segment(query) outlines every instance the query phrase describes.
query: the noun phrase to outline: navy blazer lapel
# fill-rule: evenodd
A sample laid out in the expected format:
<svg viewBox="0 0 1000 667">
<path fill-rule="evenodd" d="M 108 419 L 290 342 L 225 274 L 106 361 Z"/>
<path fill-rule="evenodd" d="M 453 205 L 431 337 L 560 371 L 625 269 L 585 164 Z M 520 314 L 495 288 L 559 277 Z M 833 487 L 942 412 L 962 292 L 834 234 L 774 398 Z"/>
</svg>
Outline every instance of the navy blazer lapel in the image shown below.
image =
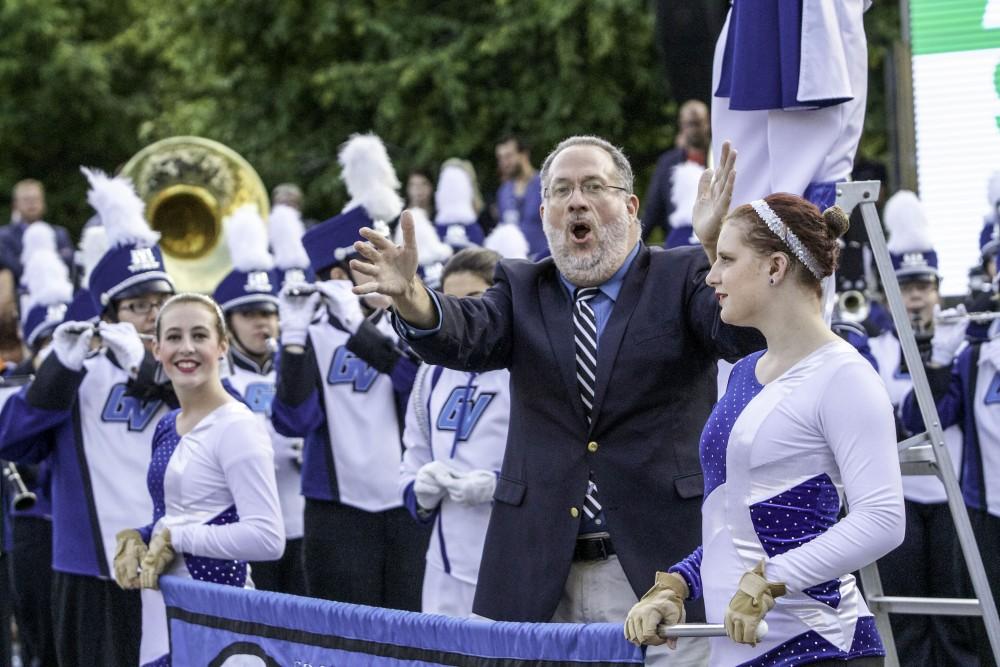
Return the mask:
<svg viewBox="0 0 1000 667">
<path fill-rule="evenodd" d="M 592 414 L 591 432 L 597 423 L 609 380 L 626 328 L 638 302 L 649 266 L 649 249 L 642 244 L 626 274 L 618 297 L 598 343 L 595 398 Z"/>
<path fill-rule="evenodd" d="M 564 385 L 568 393 L 569 401 L 581 422 L 585 421 L 584 409 L 577 385 L 572 303 L 571 299 L 559 278 L 557 270 L 553 262 L 550 273 L 541 275 L 539 282 L 539 303 L 553 355 L 560 369 Z"/>
</svg>

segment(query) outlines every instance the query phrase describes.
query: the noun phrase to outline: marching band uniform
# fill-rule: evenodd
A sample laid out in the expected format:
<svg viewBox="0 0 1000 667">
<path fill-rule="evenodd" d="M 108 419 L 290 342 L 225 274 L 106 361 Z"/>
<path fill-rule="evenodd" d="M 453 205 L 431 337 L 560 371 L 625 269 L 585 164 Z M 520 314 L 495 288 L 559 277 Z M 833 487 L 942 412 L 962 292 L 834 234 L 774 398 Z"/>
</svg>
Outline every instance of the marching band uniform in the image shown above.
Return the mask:
<svg viewBox="0 0 1000 667">
<path fill-rule="evenodd" d="M 382 309 L 365 318 L 361 311 L 360 300 L 350 292 L 347 281 L 330 280 L 316 283 L 316 292 L 307 298 L 291 294 L 294 285 L 286 285 L 281 295 L 281 351 L 275 399 L 272 404 L 272 420 L 277 432 L 289 437 L 304 437 L 302 492 L 306 499 L 304 550 L 308 595 L 347 602 L 419 611 L 424 555 L 430 531 L 414 523 L 402 505 L 398 488 L 403 410 L 414 380 L 416 363 L 400 344 Z M 384 147 L 376 136 L 355 136 L 343 147 L 339 156 L 352 199 L 345 212 L 308 230 L 302 240 L 316 276 L 321 277 L 353 254 L 353 244 L 363 226 L 389 231 L 383 221 L 398 216 L 402 203 L 394 189 L 399 187 Z M 357 182 L 357 172 L 382 172 L 382 183 Z M 314 313 L 322 294 L 324 307 Z"/>
<path fill-rule="evenodd" d="M 0 414 L 0 458 L 36 463 L 49 455 L 52 464 L 54 618 L 57 652 L 61 665 L 137 664 L 140 610 L 138 594 L 120 590 L 111 577 L 117 530 L 147 521 L 153 507 L 140 482 L 149 466 L 152 425 L 167 409 L 161 400 L 141 401 L 127 393 L 142 345 L 131 325 L 101 323 L 105 348 L 86 355 L 92 328 L 79 333 L 63 328 L 80 326 L 68 321 L 55 330 L 52 351 L 39 368 L 34 382 L 7 402 Z M 142 203 L 126 181 L 88 172 L 92 187 L 87 199 L 101 211 L 111 246 L 91 274 L 89 288 L 97 311 L 112 307 L 119 298 L 173 289 L 153 234 L 142 219 Z"/>
<path fill-rule="evenodd" d="M 726 394 L 714 409 L 701 438 L 701 457 L 705 478 L 703 545 L 670 570 L 684 577 L 693 600 L 704 595 L 707 621 L 719 624 L 744 573 L 764 558 L 769 580 L 786 582 L 787 592 L 766 616 L 770 632 L 754 647 L 724 638 L 712 639 L 712 664 L 749 667 L 806 664 L 823 660 L 845 660 L 885 654 L 874 623 L 851 572 L 881 556 L 902 540 L 903 513 L 891 406 L 874 370 L 848 343 L 838 340 L 820 347 L 772 382 L 761 386 L 754 372 L 762 352 L 752 354 L 735 365 Z M 844 498 L 851 506 L 845 518 L 838 520 Z"/>
<path fill-rule="evenodd" d="M 442 167 L 435 192 L 435 226 L 439 237 L 456 251 L 466 247 L 483 244 L 485 236 L 483 229 L 478 222 L 479 216 L 474 206 L 476 196 L 474 184 L 469 172 L 450 159 Z"/>
<path fill-rule="evenodd" d="M 697 197 L 698 185 L 701 175 L 704 171 L 704 167 L 695 161 L 686 161 L 672 167 L 671 179 L 671 212 L 667 220 L 669 225 L 663 247 L 670 248 L 688 245 L 698 245 L 699 241 L 694 233 L 692 224 L 693 210 Z"/>
<path fill-rule="evenodd" d="M 285 532 L 285 550 L 280 560 L 252 563 L 257 588 L 305 596 L 305 578 L 302 560 L 305 500 L 301 493 L 301 474 L 298 467 L 303 445 L 301 438 L 288 438 L 278 433 L 271 423 L 271 402 L 274 396 L 276 383 L 275 357 L 261 365 L 235 349 L 231 349 L 231 373 L 227 381 L 264 426 L 273 446 L 276 481 Z"/>
<path fill-rule="evenodd" d="M 959 481 L 989 581 L 1000 581 L 1000 570 L 997 566 L 996 552 L 1000 547 L 1000 524 L 996 517 L 1000 516 L 1000 494 L 992 491 L 1000 488 L 1000 480 L 993 474 L 999 469 L 997 413 L 993 406 L 1000 401 L 997 389 L 1000 385 L 1000 340 L 996 337 L 997 325 L 968 324 L 967 333 L 969 344 L 960 350 L 947 350 L 924 367 L 944 430 L 947 444 L 951 445 L 950 434 L 957 430 L 961 437 L 959 454 L 950 452 L 954 462 L 960 463 Z M 1000 248 L 995 220 L 989 217 L 980 236 L 980 248 L 984 266 L 992 261 Z M 909 390 L 902 404 L 902 416 L 905 427 L 913 432 L 923 431 L 925 427 L 913 392 Z M 995 664 L 990 646 L 980 622 L 972 625 L 976 648 L 983 665 Z M 976 595 L 964 570 L 961 556 L 956 552 L 954 556 L 955 565 L 961 572 L 963 590 L 954 595 L 972 597 Z M 946 565 L 935 572 L 935 576 L 948 576 L 953 573 Z M 991 181 L 991 200 L 1000 188 L 994 177 Z M 984 335 L 973 328 L 990 327 Z M 939 350 L 947 346 L 934 346 Z M 1000 600 L 994 591 L 995 601 Z"/>
<path fill-rule="evenodd" d="M 960 574 L 965 568 L 960 562 L 946 570 L 938 567 L 942 554 L 952 554 L 957 539 L 943 483 L 934 475 L 906 475 L 902 481 L 906 507 L 907 532 L 905 542 L 881 560 L 880 574 L 886 594 L 922 597 L 959 597 Z M 968 665 L 974 659 L 962 642 L 964 621 L 946 616 L 916 615 L 891 615 L 893 634 L 902 665 Z M 911 193 L 899 192 L 887 201 L 884 218 L 890 233 L 889 248 L 895 275 L 901 284 L 909 280 L 939 281 L 937 254 L 923 232 L 925 217 L 918 201 Z M 905 397 L 913 388 L 911 376 L 903 361 L 898 334 L 893 326 L 869 341 L 872 353 L 878 363 L 878 370 L 897 415 Z M 957 475 L 962 455 L 961 428 L 954 426 L 943 431 Z M 897 436 L 902 440 L 910 434 L 900 422 L 897 427 Z"/>
<path fill-rule="evenodd" d="M 405 506 L 417 520 L 434 526 L 426 557 L 422 605 L 422 612 L 464 617 L 471 615 L 480 562 L 492 505 L 492 497 L 506 445 L 510 404 L 509 395 L 510 373 L 504 370 L 475 373 L 423 365 L 419 370 L 408 405 L 403 439 L 405 447 L 400 480 Z M 463 498 L 460 494 L 464 489 L 454 488 L 459 501 L 450 493 L 443 496 L 436 507 L 422 507 L 414 490 L 414 482 L 422 467 L 432 461 L 443 462 L 442 469 L 453 479 L 466 479 L 465 484 L 482 487 L 477 498 Z"/>
<path fill-rule="evenodd" d="M 960 484 L 987 575 L 992 587 L 995 602 L 1000 603 L 995 581 L 1000 581 L 1000 563 L 996 555 L 1000 545 L 1000 414 L 996 407 L 1000 400 L 1000 339 L 994 322 L 989 341 L 971 344 L 958 354 L 953 364 L 925 366 L 931 390 L 935 400 L 942 427 L 950 430 L 955 427 L 961 427 L 962 444 Z M 905 425 L 916 433 L 925 429 L 914 394 L 910 392 L 903 403 L 902 412 Z M 978 653 L 983 665 L 993 665 L 992 652 L 981 623 L 975 626 Z M 937 575 L 946 577 L 951 553 L 939 554 Z M 966 581 L 967 594 L 976 595 Z M 954 559 L 961 561 L 956 553 Z"/>
<path fill-rule="evenodd" d="M 28 489 L 36 495 L 35 503 L 26 510 L 11 509 L 11 566 L 14 604 L 24 663 L 29 666 L 35 661 L 42 665 L 56 664 L 52 622 L 52 529 L 51 466 L 47 459 L 36 466 L 22 464 L 19 471 Z M 28 305 L 22 325 L 22 334 L 31 356 L 13 370 L 12 377 L 26 381 L 49 352 L 53 330 L 62 322 L 73 292 L 67 268 L 53 244 L 25 258 L 23 280 L 28 290 L 27 301 Z M 18 388 L 15 384 L 1 400 L 6 400 Z"/>
<path fill-rule="evenodd" d="M 35 495 L 35 502 L 27 509 L 16 509 L 10 496 L 4 498 L 0 514 L 7 514 L 6 531 L 0 532 L 0 546 L 5 537 L 8 541 L 7 558 L 10 568 L 0 562 L 1 576 L 11 575 L 9 596 L 17 626 L 23 665 L 55 665 L 56 661 L 52 622 L 52 536 L 51 467 L 46 459 L 37 465 L 18 465 L 17 469 L 27 489 Z M 34 371 L 30 357 L 13 369 L 0 386 L 0 405 L 17 392 L 29 379 Z"/>
<path fill-rule="evenodd" d="M 863 127 L 867 87 L 867 46 L 862 17 L 871 0 L 804 0 L 800 2 L 765 3 L 735 0 L 717 42 L 713 66 L 712 133 L 739 146 L 742 164 L 754 164 L 754 169 L 742 171 L 734 187 L 733 202 L 747 202 L 771 192 L 799 193 L 823 210 L 835 203 L 834 183 L 847 179 L 851 173 L 855 153 Z M 721 145 L 712 146 L 716 164 L 719 160 Z"/>
<path fill-rule="evenodd" d="M 254 582 L 258 589 L 303 595 L 305 591 L 302 550 L 304 499 L 300 493 L 301 479 L 297 464 L 302 448 L 302 438 L 288 438 L 277 433 L 271 422 L 271 404 L 275 391 L 274 351 L 261 362 L 246 352 L 234 329 L 230 326 L 229 374 L 225 382 L 251 410 L 269 436 L 274 451 L 275 473 L 285 532 L 285 547 L 281 560 L 253 563 Z M 227 233 L 234 268 L 216 288 L 213 297 L 228 319 L 232 313 L 244 310 L 277 314 L 278 308 L 276 293 L 278 272 L 274 270 L 274 260 L 268 252 L 264 224 L 254 207 L 238 210 L 228 222 Z"/>
</svg>

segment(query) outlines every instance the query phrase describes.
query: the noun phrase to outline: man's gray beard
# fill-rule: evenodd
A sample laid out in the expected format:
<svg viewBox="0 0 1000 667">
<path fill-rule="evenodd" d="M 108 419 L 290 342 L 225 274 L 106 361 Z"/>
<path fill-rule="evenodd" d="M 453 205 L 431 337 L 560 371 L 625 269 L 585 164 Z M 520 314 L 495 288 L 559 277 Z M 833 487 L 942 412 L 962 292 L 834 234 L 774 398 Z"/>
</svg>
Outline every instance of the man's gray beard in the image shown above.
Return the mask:
<svg viewBox="0 0 1000 667">
<path fill-rule="evenodd" d="M 543 219 L 543 227 L 553 259 L 560 273 L 570 282 L 579 287 L 599 286 L 608 280 L 621 266 L 631 249 L 628 244 L 629 240 L 629 226 L 639 221 L 632 222 L 626 213 L 609 223 L 592 230 L 597 238 L 596 248 L 589 255 L 574 255 L 571 251 L 571 245 L 566 232 L 556 230 Z"/>
</svg>

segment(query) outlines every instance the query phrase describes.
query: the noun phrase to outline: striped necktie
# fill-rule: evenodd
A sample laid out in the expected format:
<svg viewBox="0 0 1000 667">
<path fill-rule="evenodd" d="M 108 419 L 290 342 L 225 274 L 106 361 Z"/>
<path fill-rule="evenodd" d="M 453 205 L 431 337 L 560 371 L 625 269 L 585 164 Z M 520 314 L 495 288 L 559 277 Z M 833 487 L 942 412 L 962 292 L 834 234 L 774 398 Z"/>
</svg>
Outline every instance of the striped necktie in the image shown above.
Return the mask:
<svg viewBox="0 0 1000 667">
<path fill-rule="evenodd" d="M 577 382 L 588 423 L 591 421 L 591 415 L 595 394 L 597 359 L 597 330 L 595 313 L 588 302 L 600 292 L 598 287 L 577 288 L 575 295 L 574 320 L 574 331 L 577 371 Z"/>
<path fill-rule="evenodd" d="M 595 394 L 597 359 L 597 330 L 595 313 L 588 302 L 601 291 L 596 286 L 586 288 L 578 288 L 575 293 L 574 322 L 574 332 L 577 368 L 577 382 L 588 423 L 590 423 Z M 597 486 L 591 474 L 583 505 L 583 511 L 589 519 L 594 520 L 601 512 L 601 505 L 597 499 Z"/>
</svg>

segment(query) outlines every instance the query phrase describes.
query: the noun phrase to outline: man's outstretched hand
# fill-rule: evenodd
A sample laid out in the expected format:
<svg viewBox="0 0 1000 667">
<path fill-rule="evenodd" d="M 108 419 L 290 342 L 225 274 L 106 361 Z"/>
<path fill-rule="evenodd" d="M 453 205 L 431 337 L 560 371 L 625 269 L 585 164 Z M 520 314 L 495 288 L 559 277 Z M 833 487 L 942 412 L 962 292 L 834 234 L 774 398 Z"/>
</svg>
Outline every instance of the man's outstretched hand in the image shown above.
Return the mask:
<svg viewBox="0 0 1000 667">
<path fill-rule="evenodd" d="M 391 298 L 398 315 L 412 326 L 419 328 L 431 328 L 437 324 L 437 313 L 423 285 L 417 276 L 418 252 L 412 214 L 408 210 L 403 212 L 400 221 L 402 232 L 402 245 L 398 245 L 374 230 L 366 227 L 359 230 L 365 241 L 354 242 L 354 248 L 363 259 L 351 259 L 350 267 L 370 279 L 353 287 L 353 292 L 358 295 L 377 293 Z"/>
</svg>

